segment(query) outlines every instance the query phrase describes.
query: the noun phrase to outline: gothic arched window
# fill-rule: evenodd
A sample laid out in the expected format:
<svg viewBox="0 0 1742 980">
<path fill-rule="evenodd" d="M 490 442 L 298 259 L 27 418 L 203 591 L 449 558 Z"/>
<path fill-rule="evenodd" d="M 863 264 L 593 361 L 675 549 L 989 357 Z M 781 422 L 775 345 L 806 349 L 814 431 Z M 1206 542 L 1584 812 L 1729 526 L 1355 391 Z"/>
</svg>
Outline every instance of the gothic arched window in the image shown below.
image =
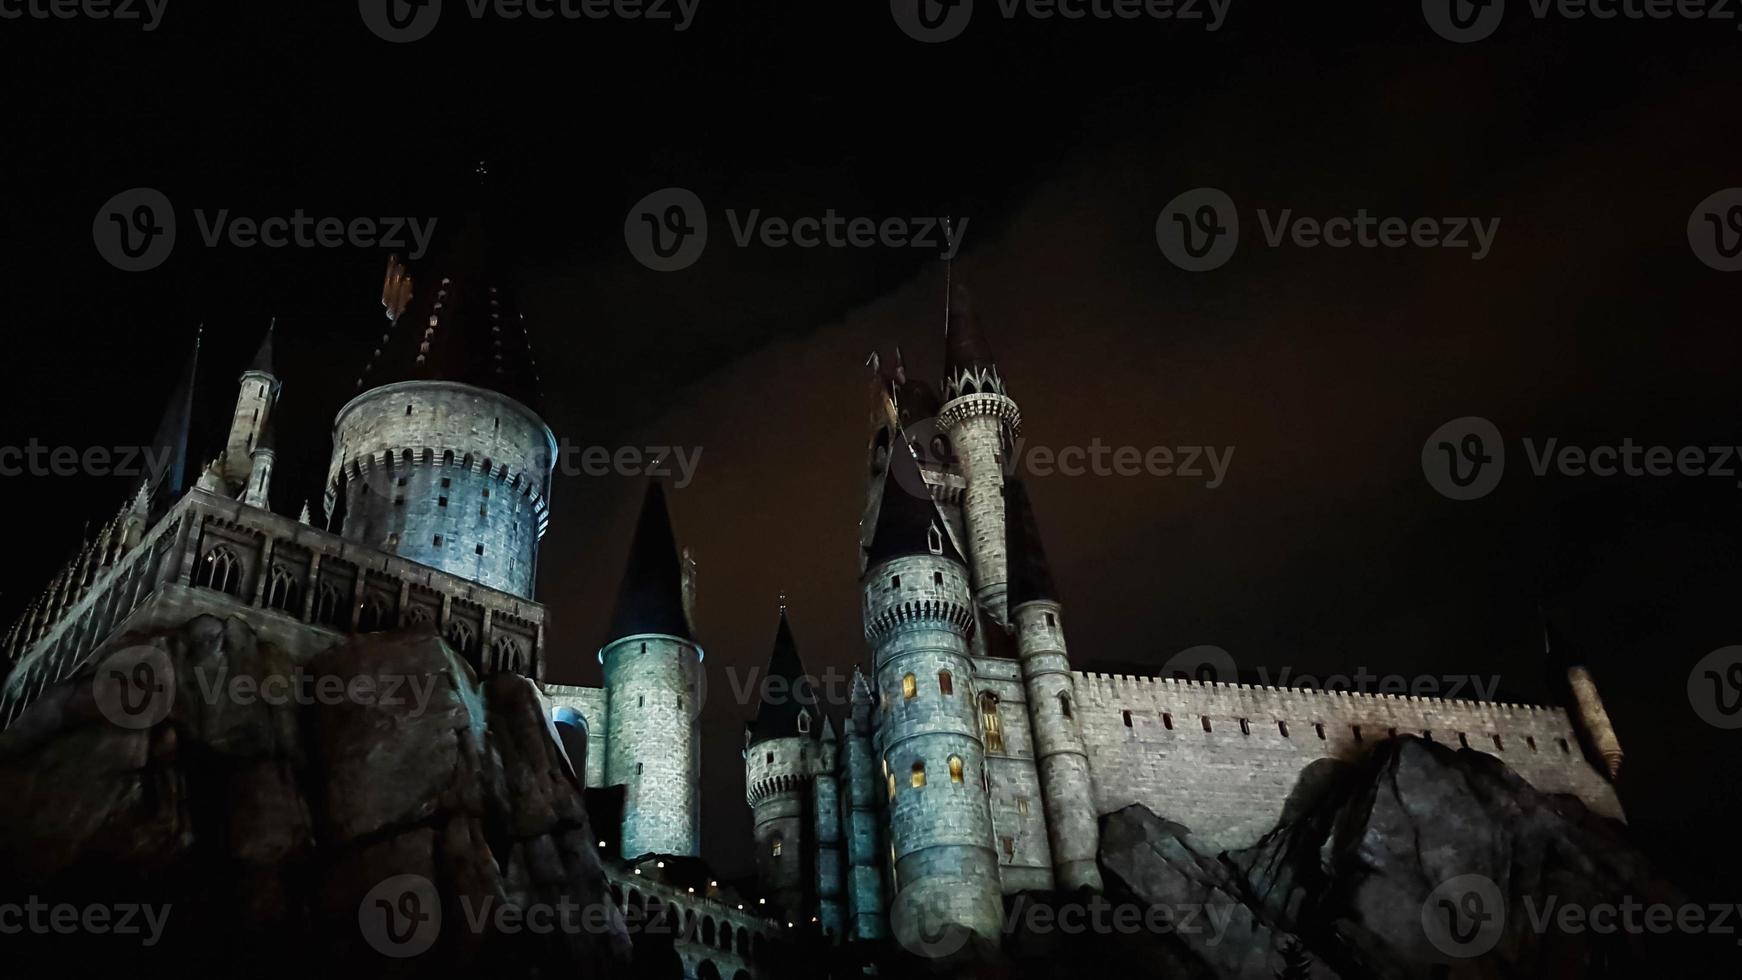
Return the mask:
<svg viewBox="0 0 1742 980">
<path fill-rule="evenodd" d="M 197 571 L 195 584 L 213 589 L 231 595 L 236 595 L 240 586 L 241 566 L 240 561 L 232 549 L 225 545 L 218 545 L 208 552 Z"/>
<path fill-rule="evenodd" d="M 372 593 L 365 596 L 359 612 L 357 631 L 361 633 L 371 633 L 385 631 L 389 626 L 389 611 L 387 599 L 380 594 Z"/>
<path fill-rule="evenodd" d="M 494 669 L 501 670 L 517 670 L 520 663 L 522 654 L 520 645 L 511 636 L 499 636 L 494 641 L 492 646 Z"/>
<path fill-rule="evenodd" d="M 322 582 L 317 591 L 315 614 L 315 623 L 343 630 L 348 625 L 344 618 L 345 606 L 344 599 L 338 587 L 330 582 Z"/>
<path fill-rule="evenodd" d="M 980 699 L 980 708 L 984 742 L 987 752 L 1004 752 L 997 696 L 989 692 L 982 695 Z"/>
<path fill-rule="evenodd" d="M 274 564 L 270 570 L 266 598 L 266 607 L 295 613 L 300 612 L 300 585 L 287 567 L 281 564 Z"/>
<path fill-rule="evenodd" d="M 938 682 L 941 695 L 948 697 L 953 695 L 953 678 L 951 672 L 947 670 L 941 670 L 938 675 Z"/>
</svg>

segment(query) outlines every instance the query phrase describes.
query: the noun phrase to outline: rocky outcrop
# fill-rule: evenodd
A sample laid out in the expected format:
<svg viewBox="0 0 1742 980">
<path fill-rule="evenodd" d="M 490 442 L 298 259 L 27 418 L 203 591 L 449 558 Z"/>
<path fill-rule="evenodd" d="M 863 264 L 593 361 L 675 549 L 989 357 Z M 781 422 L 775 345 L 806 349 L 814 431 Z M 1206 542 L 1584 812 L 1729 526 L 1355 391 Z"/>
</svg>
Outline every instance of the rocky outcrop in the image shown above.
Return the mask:
<svg viewBox="0 0 1742 980">
<path fill-rule="evenodd" d="M 1226 926 L 1197 934 L 1180 930 L 1145 938 L 1159 964 L 1141 976 L 1240 978 L 1343 978 L 1347 980 L 1638 977 L 1678 968 L 1676 975 L 1735 975 L 1733 936 L 1663 924 L 1660 918 L 1708 910 L 1657 876 L 1618 823 L 1592 815 L 1576 799 L 1540 793 L 1492 756 L 1409 737 L 1387 741 L 1356 767 L 1328 762 L 1305 774 L 1281 824 L 1252 849 L 1223 854 L 1141 807 L 1129 807 L 1103 819 L 1101 861 L 1111 901 L 1198 911 L 1212 927 L 1219 918 Z"/>
<path fill-rule="evenodd" d="M 172 963 L 177 974 L 251 977 L 351 975 L 364 966 L 372 976 L 606 977 L 629 971 L 629 936 L 609 896 L 577 780 L 555 740 L 535 686 L 526 678 L 502 673 L 481 680 L 431 632 L 358 636 L 298 666 L 239 621 L 203 616 L 166 635 L 133 637 L 132 660 L 106 663 L 51 688 L 0 740 L 0 903 L 39 909 L 40 924 L 6 940 L 12 975 L 76 976 L 111 967 Z M 143 681 L 127 710 L 118 715 L 114 687 Z M 120 917 L 156 930 L 120 931 Z"/>
</svg>

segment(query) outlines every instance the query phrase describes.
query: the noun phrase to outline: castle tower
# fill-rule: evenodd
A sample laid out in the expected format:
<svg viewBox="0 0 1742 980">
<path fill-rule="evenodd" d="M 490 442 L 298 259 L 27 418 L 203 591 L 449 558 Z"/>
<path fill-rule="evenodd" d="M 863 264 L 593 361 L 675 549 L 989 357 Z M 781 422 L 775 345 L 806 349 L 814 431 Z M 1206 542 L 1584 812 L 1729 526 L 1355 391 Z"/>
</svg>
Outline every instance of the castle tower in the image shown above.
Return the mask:
<svg viewBox="0 0 1742 980">
<path fill-rule="evenodd" d="M 485 217 L 475 210 L 413 288 L 396 259 L 390 260 L 386 304 L 389 324 L 357 383 L 359 393 L 337 413 L 324 507 L 330 519 L 343 512 L 341 533 L 347 538 L 527 599 L 532 597 L 539 541 L 548 525 L 550 480 L 556 457 L 556 439 L 540 416 L 537 375 L 525 326 L 510 298 L 504 273 L 494 264 Z"/>
<path fill-rule="evenodd" d="M 696 643 L 684 606 L 683 574 L 663 490 L 657 482 L 650 482 L 637 525 L 608 638 L 598 656 L 604 669 L 607 704 L 605 786 L 626 786 L 621 848 L 626 859 L 651 853 L 692 857 L 698 854 L 700 757 L 697 718 L 701 705 L 701 647 Z"/>
<path fill-rule="evenodd" d="M 965 563 L 943 527 L 943 519 L 932 499 L 911 493 L 902 484 L 919 479 L 912 449 L 903 439 L 894 446 L 862 580 L 863 620 L 883 699 L 878 744 L 888 797 L 888 821 L 895 893 L 889 920 L 896 937 L 911 951 L 936 955 L 957 951 L 968 940 L 965 929 L 995 943 L 1002 919 L 1001 888 L 986 786 L 983 749 L 973 700 L 970 643 L 976 617 Z"/>
<path fill-rule="evenodd" d="M 816 871 L 812 864 L 816 838 L 811 782 L 819 770 L 819 716 L 811 683 L 804 670 L 783 603 L 755 718 L 747 727 L 745 749 L 746 800 L 752 809 L 757 879 L 762 890 L 790 916 L 797 916 L 812 906 Z"/>
<path fill-rule="evenodd" d="M 1563 643 L 1558 643 L 1551 627 L 1545 618 L 1543 625 L 1545 653 L 1551 663 L 1558 665 L 1563 672 L 1572 701 L 1569 713 L 1587 748 L 1611 781 L 1617 779 L 1625 758 L 1619 739 L 1599 692 L 1593 676 L 1584 660 Z"/>
<path fill-rule="evenodd" d="M 855 664 L 852 683 L 851 714 L 845 724 L 838 776 L 846 806 L 843 825 L 847 866 L 845 888 L 847 927 L 845 938 L 856 941 L 881 939 L 886 936 L 884 882 L 880 862 L 883 851 L 879 801 L 882 790 L 877 774 L 876 754 L 872 744 L 874 699 L 865 676 Z"/>
<path fill-rule="evenodd" d="M 1008 560 L 1005 539 L 1003 469 L 1016 431 L 1021 427 L 1018 405 L 1008 397 L 989 348 L 977 324 L 967 289 L 958 286 L 952 291 L 946 338 L 945 402 L 938 413 L 938 422 L 948 433 L 951 446 L 966 486 L 963 503 L 966 538 L 971 561 L 975 599 L 1001 623 L 1007 623 Z"/>
<path fill-rule="evenodd" d="M 221 476 L 228 490 L 236 496 L 242 496 L 250 486 L 255 449 L 273 414 L 281 389 L 281 383 L 274 372 L 273 357 L 274 322 L 268 330 L 251 362 L 240 377 L 238 398 L 220 464 Z"/>
<path fill-rule="evenodd" d="M 1102 890 L 1103 884 L 1098 868 L 1098 824 L 1087 749 L 1072 708 L 1075 692 L 1062 623 L 1062 610 L 1024 482 L 1014 477 L 1005 483 L 1010 569 L 1009 601 L 1030 713 L 1036 763 L 1041 781 L 1056 882 L 1061 892 L 1082 889 Z"/>
<path fill-rule="evenodd" d="M 275 419 L 269 415 L 250 454 L 249 475 L 240 499 L 243 504 L 265 510 L 271 510 L 269 496 L 273 468 L 275 461 Z"/>
</svg>

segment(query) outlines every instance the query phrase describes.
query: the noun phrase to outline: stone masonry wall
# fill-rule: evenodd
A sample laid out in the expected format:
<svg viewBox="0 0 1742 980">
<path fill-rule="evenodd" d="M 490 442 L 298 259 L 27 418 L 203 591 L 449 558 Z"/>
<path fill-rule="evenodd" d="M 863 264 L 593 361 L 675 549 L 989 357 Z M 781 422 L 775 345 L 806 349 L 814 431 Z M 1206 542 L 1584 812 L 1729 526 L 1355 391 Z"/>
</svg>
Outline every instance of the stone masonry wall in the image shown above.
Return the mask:
<svg viewBox="0 0 1742 980">
<path fill-rule="evenodd" d="M 1422 735 L 1454 748 L 1467 747 L 1496 756 L 1541 791 L 1576 795 L 1600 815 L 1623 818 L 1616 791 L 1585 758 L 1566 712 L 1559 708 L 1343 692 L 1312 691 L 1076 672 L 1074 676 L 1080 726 L 1089 749 L 1098 813 L 1106 814 L 1137 802 L 1230 849 L 1250 845 L 1275 825 L 1305 766 L 1324 758 L 1352 761 L 1383 740 L 1401 734 Z"/>
</svg>

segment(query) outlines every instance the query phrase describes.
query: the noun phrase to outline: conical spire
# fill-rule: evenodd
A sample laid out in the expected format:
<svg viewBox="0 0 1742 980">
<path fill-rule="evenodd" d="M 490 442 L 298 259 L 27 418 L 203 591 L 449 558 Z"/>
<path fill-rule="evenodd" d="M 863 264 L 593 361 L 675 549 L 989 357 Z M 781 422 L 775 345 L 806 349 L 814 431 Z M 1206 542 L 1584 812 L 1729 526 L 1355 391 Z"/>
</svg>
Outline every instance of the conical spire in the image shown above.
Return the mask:
<svg viewBox="0 0 1742 980">
<path fill-rule="evenodd" d="M 638 634 L 663 634 L 693 640 L 691 628 L 684 611 L 681 568 L 662 484 L 650 480 L 631 546 L 607 642 Z"/>
<path fill-rule="evenodd" d="M 250 373 L 259 373 L 276 377 L 273 364 L 273 347 L 276 318 L 273 318 L 264 337 L 247 370 Z"/>
<path fill-rule="evenodd" d="M 1017 476 L 1007 477 L 1004 488 L 1007 542 L 1009 559 L 1008 605 L 1012 610 L 1026 602 L 1040 600 L 1058 601 L 1058 594 L 1025 483 Z"/>
<path fill-rule="evenodd" d="M 951 290 L 945 342 L 945 385 L 947 398 L 982 392 L 1003 393 L 1003 387 L 991 350 L 979 325 L 967 287 L 956 285 Z"/>
<path fill-rule="evenodd" d="M 388 323 L 357 384 L 359 391 L 406 380 L 448 380 L 500 392 L 539 412 L 543 403 L 528 331 L 510 295 L 508 278 L 492 227 L 491 208 L 476 199 L 450 233 L 443 221 L 436 237 L 441 244 L 433 258 L 411 273 L 409 283 L 396 255 L 389 263 Z M 407 303 L 403 315 L 393 316 L 399 303 Z"/>
<path fill-rule="evenodd" d="M 819 713 L 815 703 L 814 690 L 802 663 L 784 604 L 780 610 L 777 631 L 768 664 L 767 676 L 762 689 L 765 693 L 750 728 L 752 745 L 768 739 L 800 735 L 799 720 L 801 712 L 808 710 L 814 722 Z"/>
<path fill-rule="evenodd" d="M 927 491 L 911 446 L 905 436 L 898 435 L 890 453 L 890 464 L 886 470 L 875 526 L 867 554 L 867 568 L 894 558 L 913 555 L 940 555 L 965 564 L 950 537 L 941 514 Z"/>
<path fill-rule="evenodd" d="M 160 469 L 152 472 L 146 477 L 152 515 L 162 513 L 179 498 L 186 485 L 189 437 L 193 412 L 193 401 L 201 339 L 197 332 L 193 346 L 177 384 L 171 394 L 153 440 L 151 458 Z"/>
</svg>

